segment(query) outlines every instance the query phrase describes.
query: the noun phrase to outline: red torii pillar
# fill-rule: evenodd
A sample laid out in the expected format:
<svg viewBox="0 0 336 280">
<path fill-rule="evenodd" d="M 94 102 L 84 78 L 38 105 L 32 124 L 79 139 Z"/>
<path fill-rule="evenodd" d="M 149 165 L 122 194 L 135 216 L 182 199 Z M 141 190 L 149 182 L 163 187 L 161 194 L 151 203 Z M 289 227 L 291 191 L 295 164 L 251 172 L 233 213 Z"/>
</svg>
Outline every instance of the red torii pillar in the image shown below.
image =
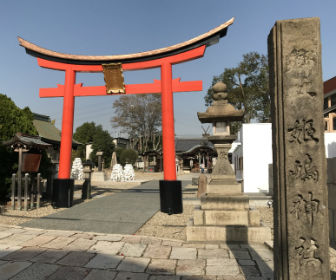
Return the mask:
<svg viewBox="0 0 336 280">
<path fill-rule="evenodd" d="M 124 71 L 145 69 L 161 67 L 161 81 L 156 80 L 151 84 L 135 84 L 125 85 L 125 94 L 138 94 L 161 93 L 162 113 L 163 158 L 164 172 L 164 180 L 160 180 L 160 185 L 161 211 L 169 214 L 182 213 L 182 205 L 181 182 L 176 180 L 175 151 L 174 121 L 173 100 L 173 92 L 202 91 L 202 81 L 195 81 L 181 82 L 180 79 L 172 79 L 172 65 L 201 57 L 203 56 L 206 46 L 205 45 L 174 55 L 141 62 L 123 63 L 122 68 Z M 37 58 L 39 66 L 46 68 L 65 71 L 65 84 L 56 86 L 58 88 L 40 88 L 40 97 L 64 97 L 63 108 L 61 145 L 59 169 L 59 177 L 55 184 L 60 188 L 65 186 L 68 190 L 73 181 L 70 178 L 74 109 L 74 97 L 83 96 L 107 96 L 106 90 L 106 86 L 83 87 L 82 84 L 76 84 L 76 72 L 103 72 L 102 65 L 84 65 L 63 63 Z M 63 197 L 58 200 L 65 200 Z"/>
</svg>

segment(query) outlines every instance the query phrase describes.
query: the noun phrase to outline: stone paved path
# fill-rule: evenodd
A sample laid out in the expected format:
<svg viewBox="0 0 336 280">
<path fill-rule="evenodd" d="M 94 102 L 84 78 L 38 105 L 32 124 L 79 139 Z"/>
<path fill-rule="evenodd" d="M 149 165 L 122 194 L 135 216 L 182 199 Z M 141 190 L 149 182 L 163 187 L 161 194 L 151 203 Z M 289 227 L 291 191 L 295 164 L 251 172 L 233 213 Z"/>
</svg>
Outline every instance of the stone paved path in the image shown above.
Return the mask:
<svg viewBox="0 0 336 280">
<path fill-rule="evenodd" d="M 94 199 L 88 202 L 79 204 L 60 212 L 24 223 L 24 226 L 48 229 L 70 230 L 91 231 L 105 233 L 133 234 L 150 218 L 159 210 L 159 181 L 150 181 L 135 187 L 121 191 L 112 195 Z M 182 181 L 183 187 L 191 182 L 189 181 Z"/>
<path fill-rule="evenodd" d="M 272 251 L 262 244 L 231 244 L 221 243 L 217 244 L 197 243 L 191 243 L 180 241 L 132 235 L 107 234 L 88 232 L 49 230 L 14 226 L 0 225 L 0 280 L 10 279 L 15 280 L 61 279 L 82 280 L 104 279 L 117 280 L 181 280 L 196 279 L 241 280 L 245 279 L 256 280 L 273 279 L 272 272 L 273 264 Z"/>
</svg>

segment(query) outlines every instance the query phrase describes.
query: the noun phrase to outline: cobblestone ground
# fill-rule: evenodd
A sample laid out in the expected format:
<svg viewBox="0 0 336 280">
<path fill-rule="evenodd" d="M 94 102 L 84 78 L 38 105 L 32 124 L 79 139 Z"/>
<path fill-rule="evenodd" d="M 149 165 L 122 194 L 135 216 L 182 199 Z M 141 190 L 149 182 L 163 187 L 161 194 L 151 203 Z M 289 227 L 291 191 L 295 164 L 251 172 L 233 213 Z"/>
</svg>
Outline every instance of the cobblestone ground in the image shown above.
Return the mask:
<svg viewBox="0 0 336 280">
<path fill-rule="evenodd" d="M 190 243 L 176 240 L 141 236 L 91 233 L 68 231 L 44 230 L 0 225 L 0 279 L 72 279 L 112 279 L 116 280 L 127 279 L 144 279 L 148 280 L 171 279 L 185 280 L 190 279 L 229 279 L 233 280 L 254 279 L 268 279 L 272 277 L 272 252 L 264 245 L 227 244 L 223 243 L 216 244 Z"/>
</svg>

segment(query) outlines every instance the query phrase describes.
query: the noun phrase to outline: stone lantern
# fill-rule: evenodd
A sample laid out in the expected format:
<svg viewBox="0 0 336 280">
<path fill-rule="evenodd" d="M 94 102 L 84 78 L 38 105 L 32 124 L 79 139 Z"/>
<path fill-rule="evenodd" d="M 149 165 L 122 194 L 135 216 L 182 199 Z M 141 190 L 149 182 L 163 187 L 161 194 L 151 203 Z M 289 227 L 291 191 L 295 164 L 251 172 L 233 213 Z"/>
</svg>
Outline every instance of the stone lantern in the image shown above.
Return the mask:
<svg viewBox="0 0 336 280">
<path fill-rule="evenodd" d="M 228 151 L 230 150 L 232 143 L 236 138 L 236 136 L 230 134 L 230 122 L 235 121 L 243 121 L 244 111 L 235 109 L 234 106 L 229 103 L 227 99 L 226 85 L 222 82 L 218 82 L 213 86 L 214 96 L 213 94 L 214 103 L 203 113 L 197 113 L 199 120 L 203 123 L 212 123 L 213 127 L 213 136 L 208 136 L 208 140 L 213 143 L 218 155 L 217 161 L 212 173 L 212 179 L 219 179 L 220 176 L 227 175 L 234 175 L 234 172 L 228 159 Z"/>
<path fill-rule="evenodd" d="M 213 136 L 208 136 L 208 140 L 213 143 L 218 154 L 218 158 L 205 191 L 200 197 L 201 202 L 201 206 L 194 210 L 192 223 L 188 224 L 186 231 L 187 241 L 214 241 L 237 242 L 263 242 L 266 240 L 271 240 L 271 233 L 270 228 L 262 226 L 260 222 L 260 214 L 258 210 L 253 210 L 249 209 L 249 197 L 242 193 L 241 185 L 237 183 L 234 172 L 228 160 L 228 153 L 232 143 L 236 137 L 230 134 L 230 122 L 235 121 L 243 121 L 244 110 L 237 110 L 227 101 L 226 84 L 219 82 L 213 86 L 214 96 L 214 102 L 205 113 L 198 113 L 199 120 L 203 123 L 213 123 Z"/>
</svg>

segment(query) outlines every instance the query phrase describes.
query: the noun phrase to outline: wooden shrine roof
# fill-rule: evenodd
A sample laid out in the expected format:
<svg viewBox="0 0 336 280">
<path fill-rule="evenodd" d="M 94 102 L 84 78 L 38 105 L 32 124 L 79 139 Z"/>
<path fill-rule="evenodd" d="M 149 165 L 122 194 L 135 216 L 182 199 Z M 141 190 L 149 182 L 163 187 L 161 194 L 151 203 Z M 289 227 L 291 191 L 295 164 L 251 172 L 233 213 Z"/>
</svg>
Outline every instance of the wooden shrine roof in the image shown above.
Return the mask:
<svg viewBox="0 0 336 280">
<path fill-rule="evenodd" d="M 61 53 L 43 48 L 25 40 L 19 37 L 18 36 L 19 44 L 25 48 L 27 53 L 33 56 L 42 58 L 48 60 L 62 62 L 72 64 L 79 64 L 96 65 L 104 63 L 121 62 L 126 63 L 156 59 L 176 54 L 204 45 L 208 46 L 218 42 L 220 38 L 226 35 L 228 27 L 234 22 L 234 18 L 231 19 L 215 28 L 203 34 L 181 43 L 166 47 L 148 51 L 130 54 L 96 56 L 88 55 L 77 55 Z"/>
</svg>

